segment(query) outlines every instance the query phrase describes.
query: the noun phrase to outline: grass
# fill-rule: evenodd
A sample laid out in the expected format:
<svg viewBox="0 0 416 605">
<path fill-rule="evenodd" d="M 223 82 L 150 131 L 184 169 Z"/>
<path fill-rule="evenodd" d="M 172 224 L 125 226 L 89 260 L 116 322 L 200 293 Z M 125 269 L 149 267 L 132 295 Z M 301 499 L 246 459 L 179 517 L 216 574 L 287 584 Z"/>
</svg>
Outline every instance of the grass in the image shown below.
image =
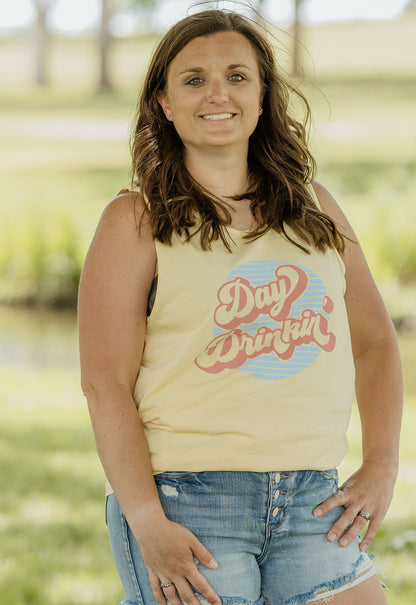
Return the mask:
<svg viewBox="0 0 416 605">
<path fill-rule="evenodd" d="M 0 535 L 3 563 L 0 570 L 0 605 L 74 605 L 115 603 L 119 594 L 118 582 L 109 552 L 104 520 L 102 472 L 96 454 L 86 406 L 79 388 L 75 317 L 72 313 L 61 314 L 7 309 L 0 310 L 1 352 L 3 356 L 0 373 L 1 394 L 0 431 L 0 487 L 2 495 L 0 507 Z"/>
<path fill-rule="evenodd" d="M 119 41 L 114 48 L 113 67 L 117 89 L 113 95 L 96 95 L 96 60 L 92 39 L 55 40 L 51 63 L 52 86 L 44 92 L 31 87 L 32 53 L 27 38 L 0 41 L 0 127 L 2 134 L 0 153 L 0 298 L 59 303 L 63 295 L 72 307 L 80 268 L 101 211 L 115 193 L 128 182 L 127 126 L 133 111 L 140 74 L 154 44 L 154 39 Z M 96 455 L 85 402 L 80 394 L 76 353 L 75 314 L 0 308 L 0 540 L 3 557 L 0 569 L 0 605 L 109 605 L 122 599 L 110 553 L 104 524 L 102 472 Z M 304 35 L 316 65 L 307 57 L 305 87 L 314 112 L 313 147 L 319 166 L 318 178 L 335 194 L 355 227 L 375 275 L 394 317 L 415 317 L 416 244 L 414 239 L 416 172 L 414 149 L 416 126 L 414 107 L 416 90 L 413 18 L 386 24 L 360 24 L 311 28 Z M 400 338 L 406 385 L 405 418 L 401 449 L 401 468 L 395 498 L 373 548 L 386 575 L 390 605 L 408 605 L 416 600 L 414 583 L 416 451 L 412 429 L 416 422 L 416 345 L 414 335 L 403 333 Z M 341 468 L 341 477 L 347 475 L 360 461 L 359 417 L 354 413 L 349 433 L 351 449 Z"/>
<path fill-rule="evenodd" d="M 4 83 L 0 96 L 0 127 L 3 133 L 0 172 L 0 238 L 6 243 L 0 251 L 0 299 L 73 305 L 82 261 L 102 208 L 129 179 L 127 134 L 134 107 L 140 76 L 155 42 L 154 38 L 118 41 L 113 51 L 113 71 L 117 91 L 110 95 L 95 95 L 96 82 L 94 40 L 88 37 L 80 40 L 54 39 L 50 70 L 54 85 L 45 91 L 33 90 L 28 81 L 32 59 L 28 39 L 0 40 L 0 66 Z M 311 144 L 319 165 L 318 177 L 335 195 L 347 212 L 357 230 L 376 278 L 384 293 L 392 313 L 400 315 L 416 315 L 409 296 L 399 300 L 395 293 L 404 283 L 408 289 L 416 280 L 416 247 L 411 226 L 414 222 L 414 191 L 416 187 L 416 163 L 414 159 L 416 79 L 414 75 L 414 55 L 404 51 L 412 42 L 408 19 L 388 24 L 323 26 L 319 28 L 306 28 L 304 39 L 314 56 L 305 59 L 305 91 L 311 100 L 314 118 Z M 383 41 L 388 34 L 390 40 L 400 40 L 403 57 L 397 60 L 398 47 L 390 56 Z M 346 50 L 351 48 L 352 36 L 355 50 L 345 58 Z M 290 39 L 283 36 L 283 43 L 289 45 Z M 17 65 L 27 65 L 25 70 L 17 69 Z M 331 62 L 336 58 L 338 69 Z"/>
<path fill-rule="evenodd" d="M 104 497 L 103 474 L 96 453 L 86 405 L 80 392 L 76 342 L 76 322 L 72 313 L 4 309 L 0 310 L 1 351 L 3 356 L 0 373 L 0 488 L 2 495 L 0 506 L 0 537 L 3 556 L 0 571 L 0 605 L 108 605 L 118 603 L 122 597 L 119 583 L 110 553 L 104 519 Z M 416 379 L 413 369 L 416 362 L 416 342 L 414 336 L 401 336 L 400 343 L 403 356 L 407 397 L 401 451 L 402 464 L 393 503 L 372 548 L 385 575 L 385 581 L 390 586 L 389 605 L 410 605 L 416 598 L 414 583 L 414 559 L 416 548 L 415 524 L 416 496 L 414 488 L 416 477 L 416 449 L 412 429 L 416 421 Z M 360 444 L 357 413 L 355 411 L 349 431 L 350 451 L 340 469 L 341 480 L 359 464 Z"/>
<path fill-rule="evenodd" d="M 32 373 L 25 368 L 25 379 L 23 387 L 20 372 L 4 368 L 1 373 L 2 384 L 7 386 L 1 414 L 1 475 L 2 499 L 0 519 L 2 549 L 5 556 L 0 575 L 0 602 L 5 605 L 41 604 L 66 605 L 109 603 L 117 601 L 117 583 L 108 553 L 108 547 L 103 525 L 102 482 L 85 408 L 81 404 L 76 381 L 67 371 L 58 369 Z"/>
</svg>

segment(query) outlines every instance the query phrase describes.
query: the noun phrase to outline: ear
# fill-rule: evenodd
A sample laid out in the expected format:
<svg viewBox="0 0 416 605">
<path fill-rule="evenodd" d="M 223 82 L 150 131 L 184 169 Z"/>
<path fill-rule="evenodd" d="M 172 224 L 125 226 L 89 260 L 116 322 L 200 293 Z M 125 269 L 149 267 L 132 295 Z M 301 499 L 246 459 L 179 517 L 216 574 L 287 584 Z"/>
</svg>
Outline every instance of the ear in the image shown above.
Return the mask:
<svg viewBox="0 0 416 605">
<path fill-rule="evenodd" d="M 163 112 L 164 112 L 167 119 L 171 120 L 171 113 L 170 106 L 169 102 L 165 93 L 160 91 L 157 95 L 157 99 L 162 108 Z"/>
</svg>

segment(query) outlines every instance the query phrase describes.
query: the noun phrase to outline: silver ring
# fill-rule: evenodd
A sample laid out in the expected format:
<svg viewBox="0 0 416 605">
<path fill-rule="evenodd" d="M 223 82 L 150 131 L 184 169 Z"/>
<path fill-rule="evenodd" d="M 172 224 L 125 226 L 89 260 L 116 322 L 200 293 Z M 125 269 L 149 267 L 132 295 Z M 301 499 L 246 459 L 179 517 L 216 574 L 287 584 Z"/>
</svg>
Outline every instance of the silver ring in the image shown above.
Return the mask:
<svg viewBox="0 0 416 605">
<path fill-rule="evenodd" d="M 169 583 L 167 584 L 164 583 L 160 584 L 160 586 L 162 589 L 165 588 L 172 586 L 173 586 L 173 583 Z"/>
<path fill-rule="evenodd" d="M 368 512 L 362 511 L 358 513 L 358 516 L 362 516 L 363 517 L 368 521 L 370 520 L 370 513 Z"/>
</svg>

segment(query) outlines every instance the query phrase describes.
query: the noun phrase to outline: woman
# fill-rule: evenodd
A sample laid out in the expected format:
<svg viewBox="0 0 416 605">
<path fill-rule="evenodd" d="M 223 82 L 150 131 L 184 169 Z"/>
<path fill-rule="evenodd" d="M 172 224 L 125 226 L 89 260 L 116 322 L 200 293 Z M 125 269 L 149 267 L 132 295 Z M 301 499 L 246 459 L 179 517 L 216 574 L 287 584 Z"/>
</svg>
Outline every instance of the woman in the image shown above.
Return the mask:
<svg viewBox="0 0 416 605">
<path fill-rule="evenodd" d="M 301 604 L 332 600 L 333 605 L 378 605 L 386 602 L 367 550 L 390 504 L 397 470 L 401 396 L 400 365 L 395 333 L 350 226 L 327 189 L 312 180 L 314 164 L 305 144 L 305 127 L 288 113 L 289 88 L 277 72 L 271 48 L 260 31 L 240 15 L 213 10 L 186 17 L 168 32 L 155 52 L 141 94 L 132 149 L 137 192 L 123 190 L 104 211 L 85 263 L 80 287 L 79 312 L 83 390 L 88 400 L 98 451 L 108 479 L 106 514 L 113 554 L 126 594 L 125 605 L 185 604 Z M 336 469 L 347 449 L 345 435 L 355 386 L 363 430 L 363 464 L 338 490 Z M 357 537 L 369 521 L 364 541 Z"/>
</svg>

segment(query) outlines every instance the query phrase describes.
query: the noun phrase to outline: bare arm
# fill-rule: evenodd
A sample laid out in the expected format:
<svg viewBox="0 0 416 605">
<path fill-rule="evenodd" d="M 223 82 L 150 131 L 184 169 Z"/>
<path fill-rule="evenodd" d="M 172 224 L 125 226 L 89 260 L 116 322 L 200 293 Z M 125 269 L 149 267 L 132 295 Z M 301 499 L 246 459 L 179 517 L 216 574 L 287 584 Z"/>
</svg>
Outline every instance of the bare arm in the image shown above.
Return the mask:
<svg viewBox="0 0 416 605">
<path fill-rule="evenodd" d="M 329 539 L 335 540 L 342 536 L 340 544 L 345 547 L 363 528 L 366 519 L 356 514 L 363 511 L 369 512 L 371 519 L 367 534 L 361 545 L 362 550 L 367 548 L 374 537 L 391 501 L 398 465 L 399 438 L 402 409 L 402 379 L 400 358 L 395 330 L 374 282 L 360 246 L 347 220 L 333 198 L 324 187 L 316 183 L 314 187 L 323 208 L 335 221 L 340 228 L 352 241 L 347 240 L 343 258 L 346 268 L 346 278 L 347 286 L 345 299 L 348 315 L 356 373 L 356 393 L 362 428 L 362 440 L 363 462 L 359 470 L 345 482 L 338 494 L 329 499 L 319 507 L 324 513 L 338 505 L 346 506 L 345 512 L 329 533 Z M 343 535 L 349 524 L 351 528 Z"/>
<path fill-rule="evenodd" d="M 140 240 L 135 226 L 133 201 L 131 197 L 120 196 L 104 212 L 85 262 L 81 279 L 79 297 L 79 323 L 81 366 L 81 380 L 83 391 L 87 398 L 99 454 L 109 480 L 119 499 L 123 510 L 132 521 L 137 512 L 149 507 L 158 513 L 158 495 L 153 480 L 148 451 L 132 394 L 140 363 L 144 340 L 146 301 L 152 278 L 155 271 L 156 255 L 146 237 L 147 230 Z"/>
<path fill-rule="evenodd" d="M 81 279 L 79 298 L 79 322 L 82 388 L 87 399 L 99 455 L 107 476 L 130 526 L 140 545 L 155 596 L 160 603 L 166 601 L 160 587 L 160 582 L 174 582 L 179 594 L 191 604 L 197 604 L 191 586 L 195 586 L 210 602 L 217 602 L 218 598 L 198 570 L 193 560 L 193 554 L 205 565 L 214 567 L 213 557 L 189 530 L 168 520 L 161 506 L 153 475 L 147 443 L 133 397 L 133 392 L 140 365 L 145 336 L 147 301 L 156 268 L 156 251 L 143 203 L 135 194 L 124 194 L 115 199 L 104 211 L 86 259 Z M 181 605 L 178 595 L 168 596 L 173 605 Z"/>
</svg>

